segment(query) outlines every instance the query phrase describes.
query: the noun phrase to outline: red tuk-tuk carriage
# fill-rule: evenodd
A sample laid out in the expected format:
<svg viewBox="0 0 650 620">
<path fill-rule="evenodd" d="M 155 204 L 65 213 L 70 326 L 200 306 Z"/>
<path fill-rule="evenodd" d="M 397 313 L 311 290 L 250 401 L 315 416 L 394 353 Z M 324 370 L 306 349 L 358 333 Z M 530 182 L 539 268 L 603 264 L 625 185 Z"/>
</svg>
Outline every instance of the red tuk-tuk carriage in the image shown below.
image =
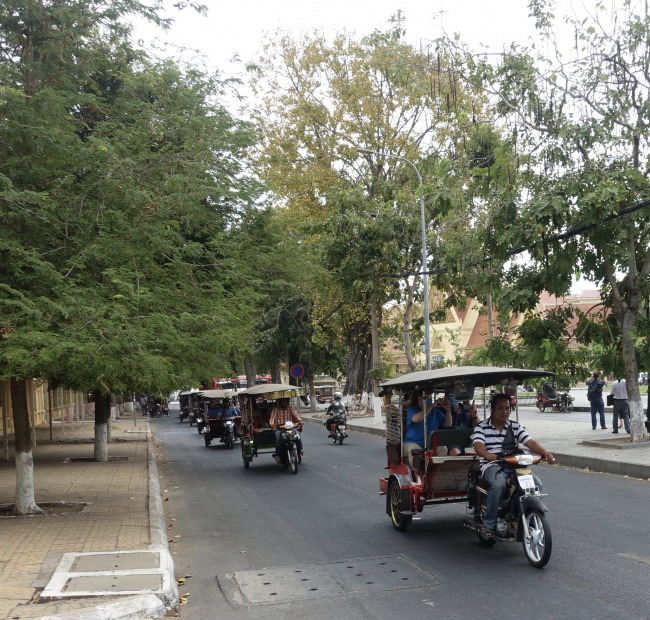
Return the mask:
<svg viewBox="0 0 650 620">
<path fill-rule="evenodd" d="M 240 427 L 241 421 L 241 416 L 227 418 L 222 416 L 222 417 L 214 419 L 209 418 L 207 411 L 207 403 L 211 400 L 221 400 L 232 397 L 236 393 L 232 390 L 201 390 L 198 394 L 202 397 L 205 408 L 203 415 L 204 426 L 203 431 L 204 440 L 206 447 L 210 446 L 213 440 L 218 440 L 230 449 L 234 449 L 234 426 Z"/>
<path fill-rule="evenodd" d="M 527 379 L 552 376 L 550 372 L 519 369 L 491 367 L 455 367 L 406 374 L 382 384 L 380 396 L 395 394 L 399 396 L 398 404 L 390 404 L 384 407 L 386 411 L 386 447 L 388 476 L 380 478 L 380 495 L 386 495 L 386 512 L 391 519 L 394 528 L 403 533 L 412 522 L 413 516 L 428 506 L 470 502 L 478 482 L 479 460 L 472 447 L 473 428 L 435 430 L 429 433 L 426 428 L 426 415 L 424 421 L 425 449 L 411 451 L 412 466 L 402 449 L 405 435 L 407 404 L 403 397 L 414 391 L 427 396 L 453 394 L 454 399 L 460 402 L 473 400 L 475 387 L 483 388 L 483 418 L 486 417 L 485 389 L 495 385 L 520 385 Z M 437 455 L 440 446 L 460 446 L 465 448 L 465 455 L 447 456 Z M 481 537 L 476 519 L 466 519 L 465 525 L 477 531 L 482 544 L 487 544 Z M 521 531 L 517 535 L 505 540 L 523 540 Z M 527 464 L 535 462 L 532 457 L 527 457 Z M 535 565 L 527 550 L 528 561 Z"/>
</svg>

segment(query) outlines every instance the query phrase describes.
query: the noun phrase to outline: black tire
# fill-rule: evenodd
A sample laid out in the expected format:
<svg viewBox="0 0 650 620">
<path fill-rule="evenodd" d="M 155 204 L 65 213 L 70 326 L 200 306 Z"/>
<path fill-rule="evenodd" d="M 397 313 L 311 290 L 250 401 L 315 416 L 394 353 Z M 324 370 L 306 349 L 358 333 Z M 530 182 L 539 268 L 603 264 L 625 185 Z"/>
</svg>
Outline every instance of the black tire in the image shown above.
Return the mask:
<svg viewBox="0 0 650 620">
<path fill-rule="evenodd" d="M 287 454 L 287 459 L 288 459 L 291 470 L 294 475 L 298 473 L 298 469 L 299 467 L 297 449 L 295 445 L 290 448 Z"/>
<path fill-rule="evenodd" d="M 231 450 L 234 449 L 235 440 L 234 439 L 234 435 L 230 434 L 232 435 L 229 435 L 229 446 Z"/>
<path fill-rule="evenodd" d="M 573 402 L 569 402 L 567 405 L 567 412 L 571 413 L 574 407 Z"/>
<path fill-rule="evenodd" d="M 561 412 L 566 412 L 566 405 L 562 400 L 558 405 L 558 410 Z"/>
<path fill-rule="evenodd" d="M 340 431 L 338 439 L 339 445 L 342 445 L 344 440 L 344 433 Z"/>
<path fill-rule="evenodd" d="M 532 534 L 529 540 L 524 531 L 523 540 L 523 545 L 525 554 L 530 564 L 536 568 L 542 568 L 547 564 L 550 559 L 552 551 L 552 537 L 550 527 L 543 513 L 535 509 L 531 509 L 526 512 L 525 518 Z"/>
<path fill-rule="evenodd" d="M 204 438 L 205 446 L 208 447 L 211 445 L 212 441 L 211 437 L 208 433 L 204 434 Z"/>
<path fill-rule="evenodd" d="M 390 512 L 390 516 L 393 526 L 397 531 L 404 532 L 412 522 L 412 516 L 408 515 L 402 515 L 400 512 L 400 500 L 401 490 L 397 480 L 393 479 L 389 486 L 388 493 Z"/>
<path fill-rule="evenodd" d="M 245 468 L 249 468 L 250 464 L 250 461 L 248 460 L 244 460 L 244 466 Z"/>
<path fill-rule="evenodd" d="M 545 410 L 545 404 L 541 401 L 540 400 L 537 404 L 539 411 L 543 413 Z"/>
</svg>

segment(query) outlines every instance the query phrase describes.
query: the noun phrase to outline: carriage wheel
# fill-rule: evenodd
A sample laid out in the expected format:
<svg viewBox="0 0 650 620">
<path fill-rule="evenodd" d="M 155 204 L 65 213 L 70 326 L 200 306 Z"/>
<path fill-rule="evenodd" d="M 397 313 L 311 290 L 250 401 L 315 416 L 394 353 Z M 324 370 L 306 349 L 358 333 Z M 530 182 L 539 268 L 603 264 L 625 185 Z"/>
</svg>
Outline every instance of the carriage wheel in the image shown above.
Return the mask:
<svg viewBox="0 0 650 620">
<path fill-rule="evenodd" d="M 401 490 L 397 480 L 393 479 L 390 484 L 389 489 L 390 515 L 393 526 L 397 531 L 404 532 L 411 523 L 413 518 L 409 515 L 402 515 L 400 511 L 400 502 Z"/>
</svg>

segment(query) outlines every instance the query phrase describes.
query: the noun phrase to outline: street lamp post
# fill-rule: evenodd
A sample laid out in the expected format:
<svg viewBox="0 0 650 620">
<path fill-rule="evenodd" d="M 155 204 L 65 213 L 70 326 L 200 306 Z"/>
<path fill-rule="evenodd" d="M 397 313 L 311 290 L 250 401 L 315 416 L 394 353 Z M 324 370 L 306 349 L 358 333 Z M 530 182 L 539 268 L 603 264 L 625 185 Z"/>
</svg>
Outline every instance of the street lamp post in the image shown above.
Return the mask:
<svg viewBox="0 0 650 620">
<path fill-rule="evenodd" d="M 424 201 L 424 197 L 421 192 L 420 201 L 421 224 L 422 260 L 422 272 L 424 287 L 424 310 L 425 344 L 426 366 L 427 370 L 431 370 L 430 337 L 429 312 L 428 289 L 427 258 L 426 235 Z M 357 148 L 357 152 L 376 155 L 380 157 L 388 157 L 400 160 L 409 164 L 416 172 L 419 182 L 420 189 L 422 186 L 422 178 L 416 166 L 409 160 L 403 157 L 395 155 L 377 152 L 370 149 Z"/>
</svg>

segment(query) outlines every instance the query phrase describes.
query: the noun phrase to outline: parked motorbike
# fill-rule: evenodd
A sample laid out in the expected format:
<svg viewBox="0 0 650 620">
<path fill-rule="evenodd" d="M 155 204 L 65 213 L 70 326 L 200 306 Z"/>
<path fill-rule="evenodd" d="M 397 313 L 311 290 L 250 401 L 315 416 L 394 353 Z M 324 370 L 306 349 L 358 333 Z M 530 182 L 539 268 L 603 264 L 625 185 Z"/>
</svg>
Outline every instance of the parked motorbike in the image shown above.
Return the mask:
<svg viewBox="0 0 650 620">
<path fill-rule="evenodd" d="M 552 383 L 548 382 L 542 385 L 538 391 L 537 395 L 536 404 L 540 412 L 544 412 L 548 408 L 553 408 L 557 411 L 564 412 L 571 412 L 574 407 L 573 402 L 576 399 L 569 394 L 570 388 L 565 393 L 559 394 L 556 390 L 556 385 Z"/>
<path fill-rule="evenodd" d="M 528 466 L 539 462 L 541 457 L 526 454 L 502 457 L 495 462 L 508 472 L 508 481 L 506 487 L 506 493 L 499 508 L 498 518 L 494 537 L 483 537 L 482 530 L 489 486 L 479 479 L 478 469 L 469 471 L 468 506 L 473 509 L 473 518 L 466 519 L 465 526 L 476 531 L 482 545 L 489 547 L 499 541 L 522 542 L 525 554 L 530 564 L 538 569 L 544 567 L 550 559 L 552 548 L 552 537 L 550 527 L 546 518 L 547 508 L 541 500 L 543 496 L 536 486 Z"/>
<path fill-rule="evenodd" d="M 151 417 L 159 418 L 162 417 L 163 413 L 163 409 L 160 404 L 155 404 L 152 409 L 151 412 Z"/>
<path fill-rule="evenodd" d="M 277 427 L 282 430 L 280 437 L 280 455 L 276 458 L 282 465 L 284 469 L 291 468 L 292 474 L 297 474 L 299 465 L 303 456 L 298 453 L 297 443 L 300 438 L 300 434 L 298 428 L 290 420 L 283 425 Z"/>
</svg>

